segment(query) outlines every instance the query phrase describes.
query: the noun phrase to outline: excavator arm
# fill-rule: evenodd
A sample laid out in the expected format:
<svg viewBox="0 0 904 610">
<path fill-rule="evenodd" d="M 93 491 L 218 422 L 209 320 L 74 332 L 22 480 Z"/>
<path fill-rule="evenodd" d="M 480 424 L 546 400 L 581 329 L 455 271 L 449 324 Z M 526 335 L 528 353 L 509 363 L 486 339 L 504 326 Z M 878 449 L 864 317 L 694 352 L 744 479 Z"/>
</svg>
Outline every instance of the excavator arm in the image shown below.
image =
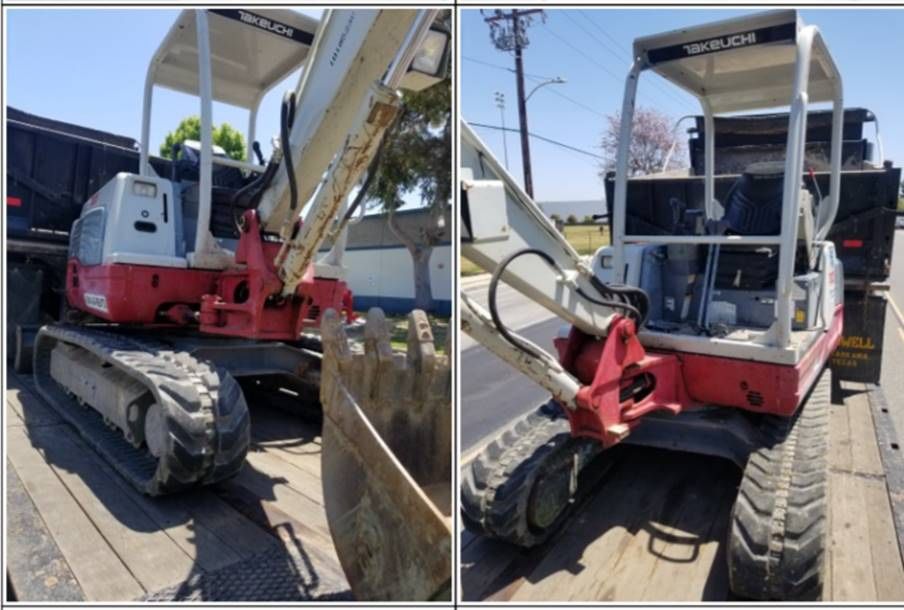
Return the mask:
<svg viewBox="0 0 904 610">
<path fill-rule="evenodd" d="M 534 202 L 500 164 L 467 123 L 461 122 L 461 189 L 462 255 L 492 274 L 488 296 L 489 312 L 464 293 L 460 294 L 461 328 L 498 357 L 551 393 L 562 405 L 571 410 L 576 409 L 576 398 L 581 385 L 577 379 L 563 368 L 556 357 L 505 327 L 496 308 L 495 297 L 498 282 L 503 281 L 587 335 L 605 337 L 617 315 L 643 319 L 647 307 L 645 295 L 638 290 L 603 284 L 595 277 L 588 261 L 577 253 Z"/>
<path fill-rule="evenodd" d="M 328 236 L 344 203 L 374 158 L 380 143 L 393 122 L 401 103 L 400 89 L 429 86 L 440 79 L 448 38 L 430 31 L 438 10 L 329 10 L 321 22 L 296 91 L 287 100 L 289 116 L 296 116 L 287 127 L 288 137 L 277 155 L 282 167 L 262 196 L 258 209 L 263 229 L 280 233 L 284 245 L 276 260 L 284 297 L 292 294 L 313 261 L 315 254 Z M 302 208 L 310 200 L 301 231 L 294 231 Z M 412 79 L 407 76 L 413 70 L 428 78 Z"/>
</svg>

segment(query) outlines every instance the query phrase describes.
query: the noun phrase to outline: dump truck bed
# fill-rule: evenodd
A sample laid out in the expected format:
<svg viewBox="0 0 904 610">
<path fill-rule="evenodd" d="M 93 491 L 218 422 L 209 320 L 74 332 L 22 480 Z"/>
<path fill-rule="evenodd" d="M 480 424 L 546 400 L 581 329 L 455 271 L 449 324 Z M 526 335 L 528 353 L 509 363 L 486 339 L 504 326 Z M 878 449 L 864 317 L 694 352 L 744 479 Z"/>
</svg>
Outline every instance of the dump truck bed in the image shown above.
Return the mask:
<svg viewBox="0 0 904 610">
<path fill-rule="evenodd" d="M 462 531 L 462 591 L 464 600 L 528 602 L 551 601 L 718 601 L 730 599 L 725 548 L 731 508 L 742 473 L 730 462 L 704 456 L 674 453 L 642 447 L 620 446 L 601 456 L 596 468 L 588 467 L 590 491 L 579 500 L 579 505 L 564 530 L 543 546 L 526 551 Z M 831 406 L 829 467 L 831 475 L 828 573 L 824 599 L 838 601 L 887 601 L 904 599 L 904 523 L 894 521 L 904 507 L 902 460 L 882 391 L 862 384 L 844 383 L 844 403 Z"/>
<path fill-rule="evenodd" d="M 320 474 L 320 423 L 277 408 L 280 395 L 245 389 L 252 417 L 252 446 L 242 472 L 231 481 L 194 492 L 153 499 L 141 495 L 126 483 L 36 394 L 28 377 L 18 376 L 8 366 L 5 413 L 7 440 L 7 576 L 11 594 L 21 601 L 102 600 L 275 600 L 351 599 L 349 587 L 335 553 L 324 512 Z"/>
</svg>

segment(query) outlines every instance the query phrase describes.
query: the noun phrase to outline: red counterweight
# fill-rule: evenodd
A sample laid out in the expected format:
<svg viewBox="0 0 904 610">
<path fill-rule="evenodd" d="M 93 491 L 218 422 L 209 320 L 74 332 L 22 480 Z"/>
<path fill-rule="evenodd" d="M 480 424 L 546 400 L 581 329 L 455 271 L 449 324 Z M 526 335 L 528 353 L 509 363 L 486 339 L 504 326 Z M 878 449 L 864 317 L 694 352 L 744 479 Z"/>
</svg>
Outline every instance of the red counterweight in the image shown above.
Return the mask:
<svg viewBox="0 0 904 610">
<path fill-rule="evenodd" d="M 253 339 L 296 341 L 306 326 L 318 326 L 322 312 L 329 308 L 344 312 L 349 322 L 354 318 L 351 293 L 343 280 L 316 278 L 311 266 L 291 297 L 280 297 L 282 285 L 273 262 L 282 244 L 263 240 L 256 211 L 245 212 L 243 229 L 234 259 L 241 268 L 219 271 L 118 263 L 85 266 L 74 256 L 67 265 L 67 300 L 71 306 L 113 323 L 168 326 L 200 324 L 200 330 L 204 333 Z"/>
<path fill-rule="evenodd" d="M 617 315 L 611 323 L 606 337 L 602 339 L 587 335 L 573 327 L 567 339 L 557 337 L 555 344 L 561 364 L 584 385 L 577 395 L 578 410 L 566 410 L 574 435 L 595 438 L 607 448 L 622 440 L 645 414 L 658 410 L 665 410 L 675 414 L 705 405 L 739 408 L 753 412 L 789 417 L 794 414 L 815 382 L 821 369 L 818 363 L 826 361 L 841 339 L 843 324 L 843 309 L 839 306 L 827 331 L 818 336 L 797 365 L 787 365 L 681 352 L 647 351 L 641 344 L 632 320 Z"/>
</svg>

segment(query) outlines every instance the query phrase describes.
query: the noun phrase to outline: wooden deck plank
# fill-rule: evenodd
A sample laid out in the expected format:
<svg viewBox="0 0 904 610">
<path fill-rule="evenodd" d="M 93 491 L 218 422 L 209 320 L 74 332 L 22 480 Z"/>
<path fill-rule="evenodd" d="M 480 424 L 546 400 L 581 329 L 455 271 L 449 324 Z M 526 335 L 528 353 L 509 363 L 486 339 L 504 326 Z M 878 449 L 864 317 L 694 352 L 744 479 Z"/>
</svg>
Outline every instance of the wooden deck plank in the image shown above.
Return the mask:
<svg viewBox="0 0 904 610">
<path fill-rule="evenodd" d="M 17 411 L 13 407 L 10 400 L 6 400 L 4 405 L 5 415 L 5 425 L 7 428 L 12 427 L 22 427 L 26 424 L 22 419 Z"/>
<path fill-rule="evenodd" d="M 829 433 L 829 443 L 831 450 L 828 455 L 828 464 L 830 469 L 851 472 L 853 462 L 851 444 L 851 434 L 849 414 L 849 407 L 845 404 L 830 404 Z"/>
<path fill-rule="evenodd" d="M 317 480 L 321 478 L 321 460 L 322 452 L 320 443 L 308 439 L 301 442 L 281 440 L 264 441 L 253 438 L 251 448 L 255 451 L 278 459 L 295 469 L 301 470 Z"/>
<path fill-rule="evenodd" d="M 66 559 L 87 599 L 102 601 L 117 601 L 133 599 L 146 592 L 124 564 L 40 454 L 32 447 L 25 428 L 12 428 L 7 430 L 7 454 L 25 488 L 41 515 L 60 550 Z"/>
<path fill-rule="evenodd" d="M 54 429 L 48 435 L 44 427 L 31 432 L 57 475 L 126 566 L 147 591 L 152 591 L 181 581 L 196 569 L 193 559 L 169 537 L 140 506 L 134 494 L 126 494 L 88 452 L 88 448 Z"/>
<path fill-rule="evenodd" d="M 20 378 L 7 367 L 7 386 L 5 395 L 8 407 L 14 411 L 25 425 L 30 426 L 56 425 L 64 422 L 62 418 L 58 415 L 32 391 L 30 383 Z"/>
<path fill-rule="evenodd" d="M 76 440 L 74 447 L 80 449 L 104 471 L 111 482 L 119 488 L 119 492 L 130 500 L 153 521 L 155 527 L 166 534 L 195 564 L 196 568 L 212 571 L 234 563 L 247 556 L 248 552 L 238 552 L 223 539 L 228 537 L 227 532 L 216 533 L 206 526 L 204 519 L 196 519 L 184 506 L 185 499 L 179 495 L 150 498 L 138 492 L 106 463 L 81 442 Z M 182 495 L 189 497 L 204 493 L 203 489 Z M 61 442 L 71 442 L 69 438 Z M 233 532 L 236 536 L 240 532 Z"/>
<path fill-rule="evenodd" d="M 303 470 L 319 479 L 320 475 L 320 463 L 322 451 L 321 424 L 278 408 L 255 405 L 252 409 L 252 447 L 257 450 L 279 458 L 296 468 Z"/>
<path fill-rule="evenodd" d="M 832 555 L 831 572 L 833 601 L 858 601 L 875 600 L 877 596 L 872 558 L 869 548 L 870 537 L 865 494 L 865 479 L 852 474 L 837 472 L 830 472 L 833 501 L 832 522 L 830 529 L 830 547 Z"/>
<path fill-rule="evenodd" d="M 622 558 L 638 553 L 636 538 L 652 515 L 660 513 L 664 499 L 655 487 L 636 484 L 638 480 L 644 480 L 646 470 L 652 465 L 653 457 L 630 447 L 613 470 L 593 492 L 593 497 L 579 512 L 557 539 L 543 558 L 512 597 L 513 600 L 549 599 L 559 601 L 582 600 L 594 601 L 612 599 L 612 589 L 618 580 L 612 573 L 622 562 Z M 638 569 L 653 569 L 646 563 Z"/>
<path fill-rule="evenodd" d="M 301 468 L 295 463 L 275 454 L 271 451 L 254 445 L 247 454 L 247 464 L 259 471 L 268 474 L 276 480 L 282 481 L 297 492 L 303 495 L 319 506 L 323 506 L 323 494 L 321 478 L 312 474 L 308 470 Z"/>
<path fill-rule="evenodd" d="M 649 551 L 658 557 L 651 575 L 643 588 L 641 600 L 654 602 L 675 601 L 726 600 L 728 591 L 726 586 L 718 587 L 716 583 L 724 582 L 727 569 L 723 555 L 719 553 L 726 537 L 730 515 L 730 507 L 734 497 L 734 485 L 718 485 L 719 496 L 709 493 L 717 487 L 713 483 L 722 481 L 719 475 L 707 480 L 698 477 L 684 498 L 679 518 L 665 521 L 660 528 L 664 539 L 661 550 L 657 550 L 656 539 L 653 539 Z M 726 479 L 733 480 L 737 473 L 728 471 L 735 467 L 731 464 L 716 464 L 717 468 L 721 466 L 722 473 Z"/>
<path fill-rule="evenodd" d="M 462 586 L 465 600 L 540 602 L 545 601 L 689 601 L 730 599 L 724 542 L 740 472 L 728 463 L 721 478 L 712 471 L 711 463 L 701 467 L 700 456 L 673 454 L 673 460 L 662 460 L 644 468 L 633 462 L 629 477 L 616 473 L 600 487 L 552 542 L 540 549 L 520 550 L 463 533 Z M 829 542 L 824 599 L 845 601 L 904 600 L 904 563 L 897 548 L 894 524 L 865 385 L 848 386 L 845 404 L 832 406 L 830 414 L 830 445 L 829 460 L 832 492 L 829 511 Z M 688 548 L 684 545 L 657 547 L 660 538 L 696 531 L 703 537 L 696 557 L 691 561 L 660 556 Z M 691 483 L 685 493 L 700 490 L 696 500 L 680 494 L 677 500 L 663 504 L 661 497 L 674 492 L 681 473 L 694 473 L 700 479 Z M 657 518 L 657 508 L 671 505 L 678 510 L 671 518 Z M 621 522 L 604 524 L 606 519 L 622 514 Z M 658 522 L 657 535 L 650 535 L 650 527 Z M 644 487 L 654 496 L 643 497 Z"/>
<path fill-rule="evenodd" d="M 899 547 L 893 534 L 895 530 L 887 488 L 883 480 L 865 480 L 865 502 L 868 508 L 869 544 L 874 571 L 877 597 L 877 601 L 904 601 L 904 566 Z"/>
<path fill-rule="evenodd" d="M 848 409 L 852 442 L 851 447 L 852 462 L 851 469 L 855 472 L 879 476 L 883 475 L 884 471 L 881 460 L 867 393 L 860 392 L 851 396 L 845 401 L 845 405 Z"/>
<path fill-rule="evenodd" d="M 8 582 L 17 601 L 33 602 L 50 601 L 84 601 L 84 595 L 72 571 L 24 487 L 11 463 L 7 459 L 6 482 L 7 529 L 5 533 L 7 544 L 7 570 Z"/>
<path fill-rule="evenodd" d="M 322 584 L 339 583 L 339 591 L 348 589 L 331 540 L 322 501 L 319 426 L 289 413 L 267 406 L 252 408 L 252 427 L 263 421 L 253 439 L 252 454 L 239 477 L 214 487 L 161 498 L 147 498 L 139 494 L 79 438 L 76 432 L 61 421 L 25 381 L 15 380 L 7 395 L 8 427 L 21 431 L 20 452 L 14 456 L 43 464 L 43 476 L 56 482 L 56 494 L 43 494 L 47 504 L 56 496 L 65 495 L 68 509 L 44 514 L 78 542 L 93 532 L 90 544 L 75 544 L 53 531 L 52 538 L 78 560 L 79 569 L 90 577 L 84 596 L 90 600 L 128 600 L 185 585 L 188 591 L 199 582 L 198 576 L 216 573 L 255 557 L 272 557 L 274 551 L 296 559 L 296 570 L 307 565 L 315 582 L 323 575 Z M 117 584 L 116 568 L 130 578 L 131 589 Z M 38 479 L 41 490 L 52 489 L 43 479 Z M 75 511 L 80 517 L 74 521 L 68 516 Z M 85 553 L 85 546 L 93 549 L 93 555 Z M 105 581 L 103 587 L 90 579 Z"/>
<path fill-rule="evenodd" d="M 276 495 L 278 499 L 266 499 L 256 492 L 234 480 L 218 485 L 216 489 L 221 498 L 260 526 L 272 532 L 288 551 L 306 556 L 315 563 L 317 572 L 330 575 L 330 579 L 344 581 L 344 576 L 333 544 L 328 532 L 325 534 L 307 523 L 297 519 L 282 508 L 291 508 L 291 496 L 296 492 L 283 485 L 277 486 Z"/>
<path fill-rule="evenodd" d="M 280 531 L 280 524 L 287 523 L 292 526 L 293 535 L 300 540 L 307 541 L 334 552 L 325 513 L 325 509 L 305 496 L 297 492 L 277 478 L 275 479 L 256 469 L 250 464 L 246 464 L 240 473 L 233 479 L 218 485 L 218 494 L 234 507 L 237 503 L 243 506 L 243 513 L 249 516 L 248 509 L 254 510 L 252 520 L 264 527 L 273 531 Z"/>
<path fill-rule="evenodd" d="M 210 489 L 203 489 L 193 493 L 177 496 L 173 499 L 178 501 L 184 510 L 190 514 L 194 520 L 213 532 L 243 558 L 260 554 L 280 544 L 277 538 L 220 498 Z"/>
</svg>

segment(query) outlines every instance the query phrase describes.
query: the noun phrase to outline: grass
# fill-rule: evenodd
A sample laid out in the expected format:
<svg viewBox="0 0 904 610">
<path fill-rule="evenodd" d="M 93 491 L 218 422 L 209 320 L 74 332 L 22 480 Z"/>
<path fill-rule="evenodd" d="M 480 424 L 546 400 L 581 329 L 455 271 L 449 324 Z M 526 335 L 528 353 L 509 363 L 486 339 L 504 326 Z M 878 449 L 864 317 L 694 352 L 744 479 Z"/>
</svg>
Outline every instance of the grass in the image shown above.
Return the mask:
<svg viewBox="0 0 904 610">
<path fill-rule="evenodd" d="M 564 234 L 569 243 L 582 255 L 592 255 L 598 249 L 603 246 L 609 245 L 610 241 L 609 233 L 607 225 L 566 225 L 564 228 Z"/>
<path fill-rule="evenodd" d="M 482 269 L 464 257 L 460 257 L 460 277 L 467 277 L 477 275 L 484 273 L 483 269 Z"/>
<path fill-rule="evenodd" d="M 390 327 L 390 342 L 394 351 L 407 352 L 408 320 L 407 314 L 386 314 L 386 320 Z M 437 354 L 445 353 L 446 340 L 449 332 L 449 318 L 432 314 L 428 314 Z M 366 312 L 356 312 L 361 319 L 366 319 Z M 360 334 L 363 338 L 363 328 Z"/>
<path fill-rule="evenodd" d="M 582 255 L 593 255 L 599 247 L 610 245 L 610 239 L 608 225 L 565 225 L 564 230 L 564 235 L 570 244 Z M 482 274 L 483 270 L 465 258 L 460 256 L 460 277 L 467 277 Z"/>
</svg>

